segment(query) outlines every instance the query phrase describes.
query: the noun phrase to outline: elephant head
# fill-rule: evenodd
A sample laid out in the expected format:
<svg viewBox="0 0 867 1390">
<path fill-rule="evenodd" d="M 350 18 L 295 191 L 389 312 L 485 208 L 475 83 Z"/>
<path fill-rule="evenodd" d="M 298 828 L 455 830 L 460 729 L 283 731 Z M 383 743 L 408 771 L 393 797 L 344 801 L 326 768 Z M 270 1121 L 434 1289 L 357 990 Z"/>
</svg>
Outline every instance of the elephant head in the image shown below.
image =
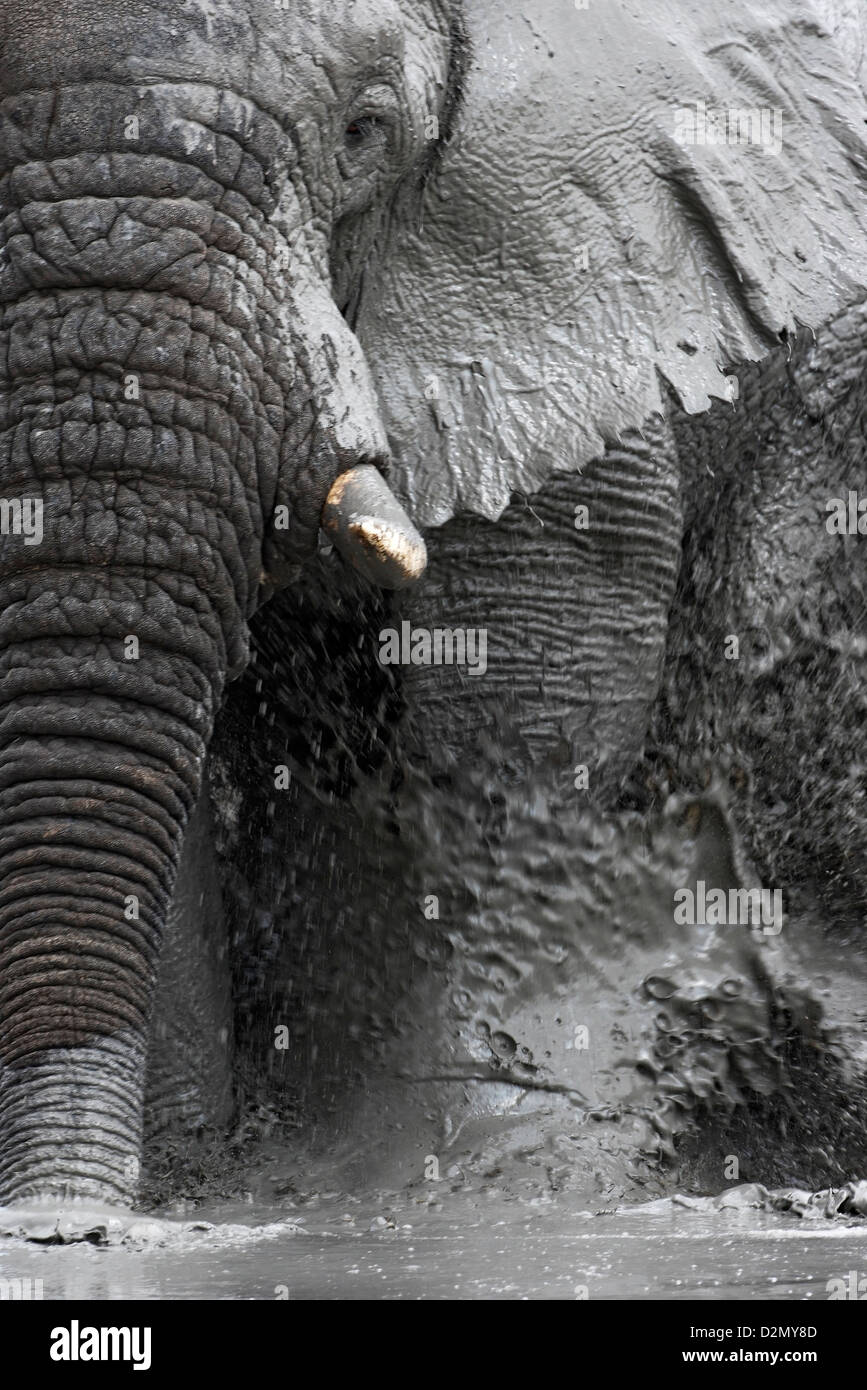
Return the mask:
<svg viewBox="0 0 867 1390">
<path fill-rule="evenodd" d="M 578 470 L 611 440 L 662 410 L 662 376 L 691 411 L 729 390 L 724 370 L 767 351 L 794 321 L 817 322 L 864 289 L 867 231 L 848 188 L 867 160 L 857 16 L 845 6 L 741 0 L 718 13 L 678 0 L 669 32 L 621 0 L 584 9 L 568 0 L 494 4 L 486 0 L 140 0 L 68 0 L 61 24 L 50 0 L 6 0 L 2 20 L 0 159 L 3 497 L 41 504 L 42 543 L 4 533 L 0 558 L 0 1195 L 7 1199 L 60 1193 L 127 1202 L 135 1191 L 145 1033 L 157 958 L 181 843 L 225 681 L 244 667 L 246 621 L 277 585 L 291 583 L 325 523 L 372 577 L 399 583 L 422 566 L 421 542 L 370 469 L 387 469 L 418 522 L 436 526 L 461 510 L 496 519 L 516 489 L 534 490 L 554 471 Z M 783 110 L 787 137 L 777 152 L 749 141 L 734 160 L 712 144 L 680 141 L 674 108 L 729 106 L 735 90 L 738 107 Z M 668 527 L 660 544 L 676 568 L 679 528 Z"/>
</svg>

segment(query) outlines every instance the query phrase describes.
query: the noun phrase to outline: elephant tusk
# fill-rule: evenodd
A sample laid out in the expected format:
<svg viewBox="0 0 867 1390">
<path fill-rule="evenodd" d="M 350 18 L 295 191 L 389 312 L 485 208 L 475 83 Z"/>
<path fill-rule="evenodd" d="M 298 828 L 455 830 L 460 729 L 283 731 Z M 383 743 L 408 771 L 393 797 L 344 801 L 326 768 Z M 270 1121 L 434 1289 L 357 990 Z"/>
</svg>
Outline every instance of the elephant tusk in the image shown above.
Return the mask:
<svg viewBox="0 0 867 1390">
<path fill-rule="evenodd" d="M 332 486 L 325 503 L 321 520 L 322 528 L 348 562 L 368 579 L 385 589 L 401 589 L 418 580 L 426 569 L 427 555 L 424 541 L 376 468 L 369 464 L 351 469 L 339 476 Z"/>
</svg>

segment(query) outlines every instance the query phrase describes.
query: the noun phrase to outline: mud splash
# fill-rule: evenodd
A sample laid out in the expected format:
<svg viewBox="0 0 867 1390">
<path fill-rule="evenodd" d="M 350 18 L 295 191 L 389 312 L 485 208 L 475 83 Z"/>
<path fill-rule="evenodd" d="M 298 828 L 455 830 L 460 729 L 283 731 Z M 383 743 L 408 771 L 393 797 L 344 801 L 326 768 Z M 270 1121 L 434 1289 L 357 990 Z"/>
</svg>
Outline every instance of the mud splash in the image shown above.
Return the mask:
<svg viewBox="0 0 867 1390">
<path fill-rule="evenodd" d="M 227 837 L 238 966 L 238 1027 L 248 1115 L 257 1114 L 249 1138 L 282 1133 L 306 1188 L 327 1154 L 333 1172 L 325 1188 L 402 1191 L 457 1168 L 528 1201 L 567 1191 L 577 1201 L 608 1209 L 677 1191 L 716 1193 L 735 1175 L 743 1181 L 814 1188 L 858 1178 L 863 1151 L 864 1085 L 839 1040 L 857 1031 L 859 988 L 842 1001 L 835 986 L 834 1037 L 811 980 L 830 982 L 810 956 L 813 927 L 789 917 L 779 938 L 745 926 L 677 925 L 675 891 L 702 879 L 726 890 L 757 882 L 733 824 L 724 783 L 669 801 L 656 816 L 570 807 L 551 797 L 544 769 L 503 760 L 503 730 L 479 760 L 486 773 L 435 762 L 420 730 L 402 723 L 398 740 L 371 753 L 373 720 L 352 699 L 361 688 L 391 718 L 400 699 L 378 670 L 378 687 L 357 668 L 330 670 L 331 700 L 295 681 L 273 696 L 275 656 L 259 651 L 271 691 L 253 715 L 263 768 L 291 757 L 291 787 L 265 829 L 236 795 Z M 295 620 L 308 639 L 323 621 L 319 599 Z M 367 764 L 353 763 L 351 727 L 367 729 Z M 282 1026 L 290 1045 L 277 1051 L 273 1036 Z M 344 722 L 335 717 L 334 692 L 344 703 Z M 309 653 L 300 653 L 297 670 L 310 672 Z"/>
</svg>

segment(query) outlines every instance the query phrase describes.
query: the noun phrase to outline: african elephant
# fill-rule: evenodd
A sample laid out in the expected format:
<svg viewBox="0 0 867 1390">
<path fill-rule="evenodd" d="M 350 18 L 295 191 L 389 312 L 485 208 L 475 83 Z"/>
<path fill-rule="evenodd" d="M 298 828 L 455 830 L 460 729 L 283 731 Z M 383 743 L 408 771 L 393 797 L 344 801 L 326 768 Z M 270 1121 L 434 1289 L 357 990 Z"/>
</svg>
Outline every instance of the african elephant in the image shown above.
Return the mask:
<svg viewBox="0 0 867 1390">
<path fill-rule="evenodd" d="M 816 1042 L 817 1012 L 757 931 L 714 932 L 673 918 L 670 886 L 713 872 L 721 889 L 778 872 L 791 919 L 823 910 L 854 953 L 864 902 L 852 869 L 864 844 L 862 699 L 864 551 L 825 528 L 825 500 L 866 486 L 863 445 L 867 36 L 862 11 L 842 0 L 740 0 L 719 10 L 686 0 L 638 15 L 624 0 L 493 5 L 486 0 L 209 0 L 68 0 L 61 33 L 49 0 L 7 0 L 2 18 L 2 492 L 41 503 L 40 539 L 5 524 L 1 550 L 0 1198 L 20 1209 L 63 1198 L 127 1207 L 136 1198 L 149 1038 L 162 941 L 182 983 L 167 981 L 155 1028 L 174 1055 L 152 1063 L 151 1096 L 165 1113 L 226 1115 L 230 1017 L 221 908 L 210 896 L 215 843 L 254 917 L 273 890 L 297 954 L 323 975 L 317 1010 L 346 1024 L 327 1065 L 342 1069 L 349 1037 L 381 1061 L 396 1050 L 415 1082 L 579 1108 L 596 1157 L 638 1151 L 648 1124 L 669 1149 L 689 1108 L 785 1086 L 792 1037 Z M 316 956 L 320 914 L 338 918 L 351 948 L 336 979 Z M 550 1034 L 567 1028 L 579 1073 L 558 1070 Z M 260 967 L 272 920 L 240 946 L 248 972 Z M 490 1128 L 498 1107 L 474 1100 L 457 1127 Z M 397 936 L 385 971 L 376 964 L 377 928 Z M 424 1009 L 395 997 L 421 970 Z M 282 1018 L 273 1008 L 244 1025 L 270 1036 Z M 324 1065 L 298 1030 L 298 1066 Z M 574 1148 L 568 1125 L 554 1137 L 561 1167 Z M 349 803 L 377 801 L 377 829 Z M 345 563 L 398 592 L 384 598 Z"/>
</svg>

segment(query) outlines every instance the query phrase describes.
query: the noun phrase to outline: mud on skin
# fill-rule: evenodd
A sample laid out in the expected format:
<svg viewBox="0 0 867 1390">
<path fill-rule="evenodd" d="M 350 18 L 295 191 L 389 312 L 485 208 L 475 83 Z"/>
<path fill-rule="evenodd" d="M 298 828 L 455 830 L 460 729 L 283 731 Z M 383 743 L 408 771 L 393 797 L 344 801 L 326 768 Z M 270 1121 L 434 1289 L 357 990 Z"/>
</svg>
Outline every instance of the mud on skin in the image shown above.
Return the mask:
<svg viewBox="0 0 867 1390">
<path fill-rule="evenodd" d="M 0 537 L 0 1200 L 24 1210 L 15 1229 L 43 1234 L 57 1204 L 79 1204 L 64 1237 L 128 1228 L 132 1202 L 178 1195 L 175 1154 L 191 1154 L 183 1196 L 226 1194 L 278 1137 L 311 1182 L 412 1189 L 430 1160 L 600 1205 L 726 1183 L 716 1155 L 740 1152 L 743 1181 L 808 1188 L 863 1177 L 863 674 L 864 545 L 826 532 L 825 498 L 867 486 L 865 471 L 865 101 L 863 17 L 814 1 L 814 23 L 798 24 L 783 1 L 736 3 L 717 15 L 680 0 L 676 40 L 629 7 L 384 1 L 292 6 L 69 0 L 62 46 L 49 0 L 8 0 L 0 24 L 1 492 L 44 499 L 42 545 Z M 381 595 L 317 540 L 335 480 L 372 464 L 425 532 L 429 569 L 415 589 Z M 673 891 L 700 878 L 725 890 L 759 882 L 784 890 L 784 932 L 675 925 Z M 773 169 L 764 148 L 675 141 L 672 105 L 728 105 L 735 86 L 739 105 L 781 108 L 785 135 Z M 379 632 L 399 624 L 486 632 L 487 667 L 379 665 Z M 356 511 L 333 527 L 342 546 L 357 521 L 368 560 L 385 532 Z M 196 1135 L 234 1135 L 223 1169 L 195 1148 Z M 142 1136 L 153 1158 L 139 1185 Z M 407 530 L 395 552 L 420 556 Z"/>
</svg>

